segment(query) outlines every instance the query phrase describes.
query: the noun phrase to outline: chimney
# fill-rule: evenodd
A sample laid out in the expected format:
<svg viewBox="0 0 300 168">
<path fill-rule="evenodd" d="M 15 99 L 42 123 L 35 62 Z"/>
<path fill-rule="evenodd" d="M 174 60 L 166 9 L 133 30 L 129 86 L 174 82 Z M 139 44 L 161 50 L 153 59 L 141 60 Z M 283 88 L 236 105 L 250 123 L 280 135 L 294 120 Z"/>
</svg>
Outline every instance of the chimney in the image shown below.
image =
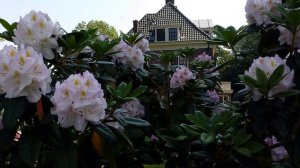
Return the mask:
<svg viewBox="0 0 300 168">
<path fill-rule="evenodd" d="M 166 0 L 166 4 L 170 2 L 171 3 L 174 5 L 174 1 L 176 0 Z"/>
<path fill-rule="evenodd" d="M 137 33 L 138 31 L 138 20 L 133 20 L 133 33 Z"/>
</svg>

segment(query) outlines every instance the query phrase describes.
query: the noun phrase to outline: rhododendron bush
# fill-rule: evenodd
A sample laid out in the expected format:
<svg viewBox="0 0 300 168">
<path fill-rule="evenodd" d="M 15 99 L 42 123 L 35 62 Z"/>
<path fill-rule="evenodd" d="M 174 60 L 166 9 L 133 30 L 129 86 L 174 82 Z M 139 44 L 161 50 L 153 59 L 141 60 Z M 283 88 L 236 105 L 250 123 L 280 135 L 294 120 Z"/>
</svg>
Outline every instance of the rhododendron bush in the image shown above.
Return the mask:
<svg viewBox="0 0 300 168">
<path fill-rule="evenodd" d="M 218 71 L 229 64 L 216 65 L 216 60 L 220 55 L 210 55 L 213 53 L 199 53 L 196 49 L 188 48 L 165 52 L 154 52 L 149 49 L 149 41 L 141 34 L 122 34 L 116 39 L 111 39 L 95 30 L 86 30 L 65 32 L 58 22 L 53 22 L 50 16 L 40 11 L 31 11 L 13 24 L 0 18 L 0 23 L 7 30 L 0 33 L 0 37 L 14 43 L 0 48 L 0 167 L 9 168 L 55 168 L 145 167 L 300 167 L 300 117 L 299 113 L 300 65 L 299 31 L 300 23 L 300 3 L 295 0 L 284 1 L 278 0 L 247 0 L 245 8 L 246 18 L 249 25 L 243 26 L 237 30 L 233 27 L 215 26 L 213 30 L 214 35 L 208 42 L 209 46 L 219 45 L 232 51 L 234 64 L 244 64 L 244 60 L 255 52 L 256 57 L 245 71 L 239 75 L 240 84 L 245 88 L 241 90 L 235 90 L 231 101 L 224 101 L 218 96 L 222 93 Z M 236 44 L 252 33 L 260 33 L 258 48 L 245 52 L 236 50 Z M 172 65 L 179 57 L 191 60 L 185 65 Z"/>
</svg>

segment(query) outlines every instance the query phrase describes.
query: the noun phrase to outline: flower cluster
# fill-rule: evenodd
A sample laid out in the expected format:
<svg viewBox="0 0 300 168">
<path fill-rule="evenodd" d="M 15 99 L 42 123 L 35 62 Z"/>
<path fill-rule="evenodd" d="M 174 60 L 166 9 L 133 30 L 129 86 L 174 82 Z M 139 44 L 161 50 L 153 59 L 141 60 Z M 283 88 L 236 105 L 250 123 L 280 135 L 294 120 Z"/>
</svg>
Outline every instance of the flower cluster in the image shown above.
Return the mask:
<svg viewBox="0 0 300 168">
<path fill-rule="evenodd" d="M 254 24 L 254 23 L 258 26 L 263 25 L 265 26 L 271 23 L 272 23 L 270 17 L 265 14 L 264 12 L 270 12 L 274 14 L 277 14 L 275 8 L 275 4 L 280 4 L 282 3 L 281 0 L 247 0 L 246 6 L 245 7 L 247 22 L 250 24 Z"/>
<path fill-rule="evenodd" d="M 203 53 L 194 58 L 194 60 L 192 61 L 197 62 L 211 62 L 212 61 L 212 57 L 207 54 L 204 52 Z"/>
<path fill-rule="evenodd" d="M 58 82 L 56 83 L 55 90 L 56 90 L 51 100 L 54 105 L 54 107 L 50 113 L 58 115 L 58 123 L 63 127 L 67 127 L 74 126 L 76 130 L 80 131 L 84 131 L 88 121 L 96 123 L 105 117 L 105 110 L 107 106 L 106 100 L 103 98 L 104 94 L 100 84 L 98 82 L 90 72 L 87 71 L 82 74 L 78 74 L 72 75 L 63 82 L 62 83 Z"/>
<path fill-rule="evenodd" d="M 140 118 L 144 117 L 145 114 L 144 107 L 137 98 L 132 100 L 128 101 L 121 105 L 121 109 L 126 110 L 124 111 L 117 111 L 114 113 L 117 118 L 129 117 L 134 118 Z M 107 124 L 111 126 L 117 128 L 115 129 L 123 130 L 123 128 L 118 122 L 112 121 L 114 122 L 108 122 Z"/>
<path fill-rule="evenodd" d="M 22 96 L 26 96 L 29 102 L 37 102 L 41 98 L 41 94 L 45 94 L 50 92 L 51 72 L 44 63 L 42 55 L 37 53 L 32 47 L 27 47 L 25 48 L 22 46 L 18 49 L 13 46 L 5 46 L 0 52 L 1 65 L 0 68 L 0 87 L 6 98 L 13 98 Z"/>
<path fill-rule="evenodd" d="M 144 39 L 143 39 L 139 41 L 133 46 L 131 46 L 126 43 L 122 40 L 119 43 L 119 44 L 115 46 L 112 50 L 112 52 L 116 52 L 117 53 L 113 54 L 113 61 L 116 61 L 128 66 L 134 71 L 136 71 L 138 69 L 143 68 L 144 60 L 144 53 L 149 50 L 149 44 L 148 40 Z"/>
<path fill-rule="evenodd" d="M 176 71 L 172 76 L 170 82 L 170 87 L 173 88 L 181 87 L 185 85 L 188 80 L 195 79 L 196 77 L 188 68 L 183 66 L 179 66 L 176 70 Z"/>
<path fill-rule="evenodd" d="M 207 90 L 207 94 L 211 100 L 215 103 L 219 102 L 220 99 L 218 93 L 214 90 Z"/>
<path fill-rule="evenodd" d="M 17 27 L 14 31 L 15 38 L 14 36 L 13 38 L 14 42 L 18 45 L 32 46 L 35 49 L 39 52 L 41 52 L 46 59 L 52 59 L 54 58 L 54 54 L 52 50 L 53 49 L 58 49 L 57 39 L 60 34 L 61 30 L 59 23 L 53 23 L 47 14 L 41 12 L 31 11 L 31 12 L 23 17 L 24 18 L 21 17 L 18 23 Z"/>
<path fill-rule="evenodd" d="M 280 35 L 278 39 L 280 43 L 280 45 L 282 45 L 286 43 L 286 44 L 291 46 L 292 44 L 293 46 L 291 47 L 295 47 L 300 48 L 300 33 L 299 29 L 300 27 L 297 28 L 298 31 L 296 33 L 294 39 L 294 44 L 293 44 L 292 39 L 293 41 L 293 35 L 291 31 L 284 27 L 280 26 L 278 26 L 278 30 L 280 31 Z"/>
<path fill-rule="evenodd" d="M 268 57 L 270 56 L 263 57 L 259 57 L 259 58 L 254 60 L 251 66 L 248 71 L 245 72 L 245 75 L 249 76 L 254 79 L 256 80 L 257 79 L 256 74 L 256 69 L 258 68 L 262 70 L 266 75 L 268 79 L 277 67 L 283 64 L 284 66 L 284 73 L 285 77 L 275 86 L 269 90 L 268 96 L 272 96 L 278 93 L 283 92 L 288 90 L 292 87 L 294 86 L 293 80 L 294 76 L 294 72 L 293 70 L 291 71 L 289 67 L 286 64 L 286 60 L 281 59 L 278 55 L 275 55 L 275 57 Z M 254 94 L 253 96 L 254 100 L 259 100 L 262 96 L 262 95 L 259 91 L 255 89 L 253 93 Z"/>
<path fill-rule="evenodd" d="M 287 157 L 288 155 L 287 151 L 286 150 L 283 146 L 279 146 L 279 147 L 274 148 L 271 150 L 272 158 L 273 161 L 279 161 Z M 273 145 L 277 144 L 278 143 L 276 137 L 272 136 L 271 138 L 269 137 L 268 137 L 264 140 L 266 144 L 270 146 Z"/>
</svg>

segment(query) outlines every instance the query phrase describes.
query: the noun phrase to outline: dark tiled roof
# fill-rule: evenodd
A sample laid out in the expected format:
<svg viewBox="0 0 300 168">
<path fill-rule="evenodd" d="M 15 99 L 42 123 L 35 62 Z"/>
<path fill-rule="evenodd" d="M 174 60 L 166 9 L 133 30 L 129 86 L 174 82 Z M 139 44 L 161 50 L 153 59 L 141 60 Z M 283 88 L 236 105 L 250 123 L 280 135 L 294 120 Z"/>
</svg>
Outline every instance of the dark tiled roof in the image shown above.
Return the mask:
<svg viewBox="0 0 300 168">
<path fill-rule="evenodd" d="M 146 14 L 142 19 L 138 21 L 138 32 L 140 32 L 148 38 L 149 38 L 150 34 L 151 31 L 155 31 L 155 28 L 160 26 L 179 25 L 181 29 L 180 32 L 180 37 L 179 41 L 190 41 L 205 40 L 210 39 L 210 36 L 203 31 L 201 30 L 186 17 L 171 3 L 168 3 L 161 9 L 155 14 Z M 134 32 L 132 28 L 129 32 L 130 33 Z"/>
</svg>

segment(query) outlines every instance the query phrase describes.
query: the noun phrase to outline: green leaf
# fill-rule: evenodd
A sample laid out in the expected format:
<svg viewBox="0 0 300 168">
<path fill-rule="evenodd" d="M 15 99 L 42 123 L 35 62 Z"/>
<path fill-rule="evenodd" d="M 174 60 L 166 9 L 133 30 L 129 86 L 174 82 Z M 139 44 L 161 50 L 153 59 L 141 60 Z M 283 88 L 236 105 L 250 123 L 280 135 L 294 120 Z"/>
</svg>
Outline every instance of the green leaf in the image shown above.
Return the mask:
<svg viewBox="0 0 300 168">
<path fill-rule="evenodd" d="M 137 97 L 144 93 L 147 89 L 147 86 L 139 86 L 139 87 L 135 89 L 128 94 L 129 97 Z"/>
<path fill-rule="evenodd" d="M 150 126 L 150 123 L 147 121 L 137 118 L 123 117 L 125 118 L 118 118 L 127 124 L 130 125 L 140 127 L 146 127 Z"/>
<path fill-rule="evenodd" d="M 248 150 L 251 154 L 259 152 L 265 148 L 265 146 L 260 143 L 256 142 L 249 142 L 241 146 L 244 148 L 248 149 Z"/>
<path fill-rule="evenodd" d="M 10 31 L 14 31 L 13 30 L 10 24 L 5 20 L 1 18 L 0 19 L 0 23 L 6 30 L 10 32 Z"/>
<path fill-rule="evenodd" d="M 288 90 L 290 91 L 286 91 L 278 93 L 272 96 L 273 97 L 280 98 L 284 98 L 295 95 L 300 94 L 300 91 L 296 90 Z"/>
<path fill-rule="evenodd" d="M 119 84 L 117 88 L 117 92 L 118 96 L 122 98 L 127 97 L 127 96 L 131 90 L 132 88 L 132 84 L 131 82 L 127 84 L 123 82 Z"/>
<path fill-rule="evenodd" d="M 193 125 L 181 124 L 180 126 L 187 132 L 191 134 L 192 135 L 196 135 L 200 136 L 202 131 L 199 129 L 200 128 Z"/>
<path fill-rule="evenodd" d="M 54 158 L 53 163 L 54 164 L 53 167 L 56 168 L 77 168 L 77 155 L 78 153 L 75 145 L 71 142 L 70 143 L 72 144 L 65 145 L 65 146 L 61 148 L 57 148 L 57 149 L 53 151 L 53 156 Z"/>
<path fill-rule="evenodd" d="M 272 88 L 279 83 L 282 79 L 284 72 L 284 66 L 283 64 L 279 66 L 278 66 L 271 75 L 268 81 L 268 88 L 270 89 Z"/>
<path fill-rule="evenodd" d="M 252 88 L 259 88 L 259 85 L 256 80 L 246 75 L 239 75 L 239 77 L 244 84 Z"/>
<path fill-rule="evenodd" d="M 248 157 L 251 157 L 252 153 L 251 155 L 251 151 L 250 151 L 246 148 L 236 148 L 235 151 L 239 153 Z"/>
<path fill-rule="evenodd" d="M 236 132 L 236 133 L 232 135 L 232 139 L 234 143 L 238 146 L 243 144 L 247 142 L 251 139 L 252 135 L 251 134 L 247 134 L 245 129 L 242 129 Z"/>
<path fill-rule="evenodd" d="M 256 80 L 257 82 L 260 86 L 260 88 L 267 88 L 268 80 L 268 79 L 264 71 L 259 68 L 257 68 L 256 71 L 256 76 L 257 80 Z"/>
<path fill-rule="evenodd" d="M 22 130 L 22 135 L 19 142 L 19 153 L 20 157 L 24 163 L 28 166 L 32 168 L 34 168 L 37 160 L 38 160 L 41 151 L 42 143 L 41 138 L 36 128 L 27 128 Z"/>
<path fill-rule="evenodd" d="M 21 116 L 25 110 L 26 105 L 26 101 L 27 101 L 25 97 L 19 97 L 21 98 L 6 99 L 4 111 L 2 123 L 3 123 L 4 128 L 10 129 L 14 127 L 16 124 L 18 120 Z"/>
<path fill-rule="evenodd" d="M 199 111 L 198 111 L 194 114 L 196 115 L 188 114 L 185 115 L 188 120 L 200 128 L 208 132 L 212 131 L 210 129 L 210 122 L 208 117 L 203 113 Z"/>
<path fill-rule="evenodd" d="M 95 132 L 96 132 L 101 135 L 105 138 L 110 141 L 116 141 L 116 138 L 113 132 L 105 125 L 101 123 L 95 126 Z"/>
<path fill-rule="evenodd" d="M 112 96 L 117 97 L 117 93 L 116 89 L 111 86 L 112 85 L 107 85 L 106 87 L 108 91 Z"/>
<path fill-rule="evenodd" d="M 206 132 L 202 133 L 200 136 L 200 140 L 201 138 L 202 143 L 206 145 L 214 142 L 215 140 L 215 135 L 214 134 L 204 133 Z"/>
</svg>

